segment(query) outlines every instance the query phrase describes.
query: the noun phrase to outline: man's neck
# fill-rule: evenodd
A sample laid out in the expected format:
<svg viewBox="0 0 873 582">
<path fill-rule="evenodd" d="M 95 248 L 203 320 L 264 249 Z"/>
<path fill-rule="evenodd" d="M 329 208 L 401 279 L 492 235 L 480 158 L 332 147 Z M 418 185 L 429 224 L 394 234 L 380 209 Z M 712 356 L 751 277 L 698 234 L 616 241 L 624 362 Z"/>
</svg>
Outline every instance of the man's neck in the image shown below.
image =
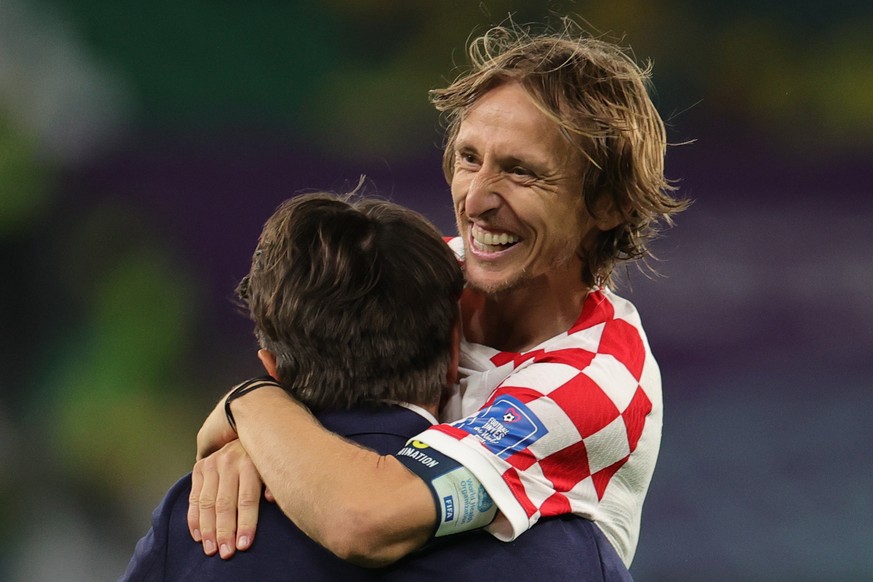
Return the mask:
<svg viewBox="0 0 873 582">
<path fill-rule="evenodd" d="M 428 420 L 435 423 L 439 422 L 439 402 L 427 403 L 398 402 L 397 404 L 416 412 Z"/>
<path fill-rule="evenodd" d="M 526 351 L 555 336 L 568 330 L 578 318 L 589 289 L 580 284 L 576 289 L 556 292 L 552 289 L 529 286 L 495 294 L 486 294 L 478 290 L 466 289 L 461 301 L 465 337 L 468 341 L 485 345 L 502 351 L 521 352 Z"/>
</svg>

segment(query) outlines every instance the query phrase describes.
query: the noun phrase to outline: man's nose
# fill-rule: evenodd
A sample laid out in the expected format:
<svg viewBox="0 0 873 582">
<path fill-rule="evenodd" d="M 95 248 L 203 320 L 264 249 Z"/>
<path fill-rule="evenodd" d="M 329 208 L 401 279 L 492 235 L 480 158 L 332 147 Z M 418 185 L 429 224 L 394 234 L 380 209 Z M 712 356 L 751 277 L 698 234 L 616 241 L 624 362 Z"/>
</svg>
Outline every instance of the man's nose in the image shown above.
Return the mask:
<svg viewBox="0 0 873 582">
<path fill-rule="evenodd" d="M 502 177 L 500 170 L 484 165 L 476 173 L 470 183 L 465 202 L 465 208 L 467 216 L 473 218 L 481 217 L 496 209 L 500 205 L 502 200 L 499 188 Z"/>
</svg>

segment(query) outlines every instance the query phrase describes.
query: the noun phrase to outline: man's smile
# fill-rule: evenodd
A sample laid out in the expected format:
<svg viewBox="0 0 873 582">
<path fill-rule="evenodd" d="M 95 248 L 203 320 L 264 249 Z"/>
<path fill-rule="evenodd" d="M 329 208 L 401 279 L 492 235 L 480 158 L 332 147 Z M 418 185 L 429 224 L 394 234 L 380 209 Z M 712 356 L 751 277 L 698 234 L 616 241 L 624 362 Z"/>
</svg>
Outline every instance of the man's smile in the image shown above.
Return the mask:
<svg viewBox="0 0 873 582">
<path fill-rule="evenodd" d="M 474 250 L 485 253 L 494 253 L 503 251 L 510 248 L 520 240 L 520 236 L 505 232 L 495 232 L 487 231 L 477 225 L 473 224 L 470 229 L 470 242 Z"/>
</svg>

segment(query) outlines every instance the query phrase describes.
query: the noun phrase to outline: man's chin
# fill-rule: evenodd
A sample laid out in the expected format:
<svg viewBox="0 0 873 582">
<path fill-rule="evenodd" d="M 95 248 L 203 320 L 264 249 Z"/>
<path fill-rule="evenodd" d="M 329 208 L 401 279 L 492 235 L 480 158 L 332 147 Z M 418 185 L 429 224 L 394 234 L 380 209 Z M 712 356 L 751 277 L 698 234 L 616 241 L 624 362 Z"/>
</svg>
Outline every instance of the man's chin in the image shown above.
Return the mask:
<svg viewBox="0 0 873 582">
<path fill-rule="evenodd" d="M 466 281 L 467 286 L 475 291 L 490 297 L 499 297 L 516 289 L 521 286 L 522 277 L 517 275 L 513 276 L 496 277 L 494 276 L 486 277 L 476 276 L 468 277 Z"/>
</svg>

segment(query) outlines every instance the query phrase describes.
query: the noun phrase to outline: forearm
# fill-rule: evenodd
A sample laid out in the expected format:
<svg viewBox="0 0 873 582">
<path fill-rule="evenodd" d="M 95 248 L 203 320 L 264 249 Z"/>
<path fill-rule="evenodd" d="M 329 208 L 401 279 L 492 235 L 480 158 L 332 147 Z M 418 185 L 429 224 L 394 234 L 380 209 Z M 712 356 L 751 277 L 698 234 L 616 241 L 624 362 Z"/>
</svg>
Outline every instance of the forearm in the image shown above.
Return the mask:
<svg viewBox="0 0 873 582">
<path fill-rule="evenodd" d="M 379 565 L 389 563 L 405 555 L 425 542 L 436 521 L 435 508 L 426 485 L 391 456 L 383 456 L 349 442 L 324 429 L 310 413 L 279 388 L 260 388 L 232 402 L 232 409 L 241 441 L 282 509 L 306 534 L 342 558 L 363 565 Z"/>
</svg>

